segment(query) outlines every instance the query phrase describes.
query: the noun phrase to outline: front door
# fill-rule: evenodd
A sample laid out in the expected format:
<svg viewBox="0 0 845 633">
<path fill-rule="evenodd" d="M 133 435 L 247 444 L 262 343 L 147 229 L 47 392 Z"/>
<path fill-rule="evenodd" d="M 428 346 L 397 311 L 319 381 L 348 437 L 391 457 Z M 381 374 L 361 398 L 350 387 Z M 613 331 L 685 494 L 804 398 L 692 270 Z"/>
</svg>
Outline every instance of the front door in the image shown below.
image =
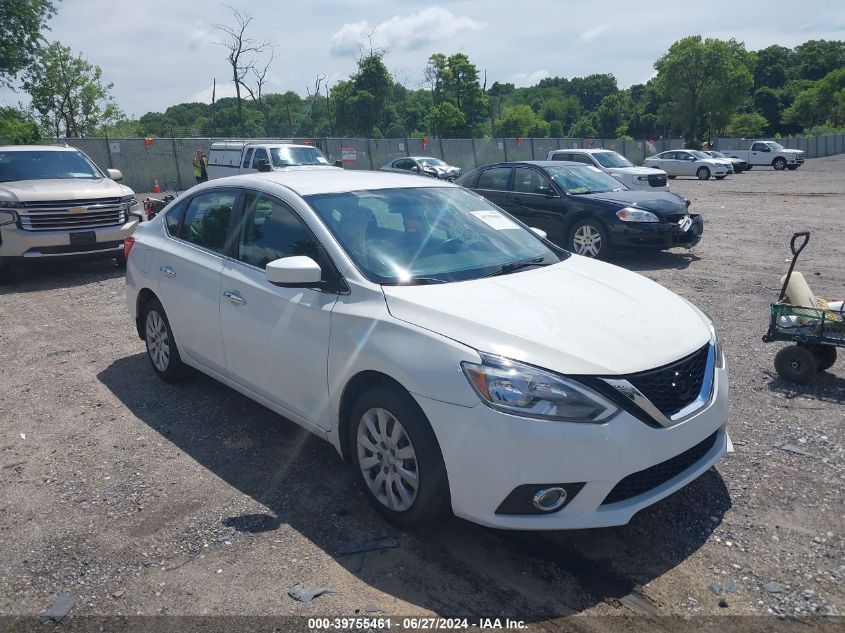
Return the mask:
<svg viewBox="0 0 845 633">
<path fill-rule="evenodd" d="M 527 167 L 515 167 L 513 176 L 510 203 L 515 206 L 514 214 L 528 226 L 541 229 L 547 233 L 548 238 L 562 245 L 565 240 L 563 233 L 567 199 L 561 198 L 547 178 L 538 170 Z"/>
<path fill-rule="evenodd" d="M 309 288 L 280 288 L 266 281 L 265 265 L 278 258 L 302 255 L 311 257 L 324 265 L 320 245 L 296 213 L 282 201 L 263 193 L 246 192 L 242 225 L 238 238 L 236 261 L 228 260 L 222 270 L 220 317 L 229 378 L 277 405 L 318 426 L 329 429 L 327 364 L 331 313 L 338 294 Z"/>
</svg>

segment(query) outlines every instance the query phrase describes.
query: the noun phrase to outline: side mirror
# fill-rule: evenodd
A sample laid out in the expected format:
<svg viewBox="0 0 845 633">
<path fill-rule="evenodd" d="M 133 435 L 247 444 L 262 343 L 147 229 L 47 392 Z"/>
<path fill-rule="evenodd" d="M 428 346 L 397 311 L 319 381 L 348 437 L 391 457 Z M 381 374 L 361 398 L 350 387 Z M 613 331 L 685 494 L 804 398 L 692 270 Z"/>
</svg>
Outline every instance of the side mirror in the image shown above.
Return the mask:
<svg viewBox="0 0 845 633">
<path fill-rule="evenodd" d="M 411 171 L 418 173 L 420 172 L 420 167 L 416 165 L 414 165 L 411 169 Z"/>
<path fill-rule="evenodd" d="M 266 264 L 265 274 L 267 281 L 272 284 L 283 287 L 311 287 L 321 284 L 322 272 L 318 263 L 309 257 L 305 256 L 293 256 L 277 259 Z"/>
<path fill-rule="evenodd" d="M 256 167 L 259 172 L 269 172 L 272 170 L 271 166 L 268 161 L 264 160 L 265 159 L 261 159 L 255 162 Z"/>
<path fill-rule="evenodd" d="M 550 187 L 544 186 L 539 186 L 534 189 L 534 193 L 539 194 L 545 195 L 547 197 L 554 197 L 554 191 Z"/>
<path fill-rule="evenodd" d="M 338 160 L 334 162 L 334 166 L 339 168 L 343 168 L 343 164 L 342 160 Z"/>
<path fill-rule="evenodd" d="M 534 227 L 530 227 L 530 230 L 543 239 L 547 239 L 547 234 L 544 230 Z"/>
<path fill-rule="evenodd" d="M 123 176 L 121 171 L 116 169 L 107 169 L 106 172 L 108 177 L 114 181 L 118 181 L 122 180 Z"/>
</svg>

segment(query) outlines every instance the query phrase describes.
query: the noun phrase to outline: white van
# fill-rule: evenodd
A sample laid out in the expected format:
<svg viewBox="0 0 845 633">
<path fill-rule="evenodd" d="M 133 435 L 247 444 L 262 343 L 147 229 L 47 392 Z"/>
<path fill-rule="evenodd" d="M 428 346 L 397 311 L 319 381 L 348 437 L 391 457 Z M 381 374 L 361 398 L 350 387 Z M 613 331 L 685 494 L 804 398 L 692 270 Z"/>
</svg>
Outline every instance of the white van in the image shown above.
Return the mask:
<svg viewBox="0 0 845 633">
<path fill-rule="evenodd" d="M 226 141 L 213 143 L 210 150 L 207 170 L 209 179 L 265 171 L 286 170 L 293 167 L 322 168 L 334 168 L 320 150 L 313 146 L 295 144 L 283 141 Z"/>
</svg>

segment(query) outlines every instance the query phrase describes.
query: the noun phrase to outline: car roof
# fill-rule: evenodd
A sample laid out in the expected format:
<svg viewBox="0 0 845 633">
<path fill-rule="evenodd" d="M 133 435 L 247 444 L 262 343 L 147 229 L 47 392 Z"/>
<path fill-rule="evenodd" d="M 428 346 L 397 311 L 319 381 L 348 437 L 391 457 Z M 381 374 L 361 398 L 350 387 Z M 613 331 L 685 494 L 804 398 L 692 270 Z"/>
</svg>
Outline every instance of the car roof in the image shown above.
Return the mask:
<svg viewBox="0 0 845 633">
<path fill-rule="evenodd" d="M 561 152 L 573 152 L 589 154 L 607 152 L 612 152 L 619 153 L 615 150 L 608 148 L 573 148 L 569 149 L 563 148 L 552 150 L 554 153 Z"/>
<path fill-rule="evenodd" d="M 69 151 L 76 152 L 81 151 L 77 148 L 64 145 L 0 145 L 0 150 L 5 152 L 16 151 Z"/>
<path fill-rule="evenodd" d="M 562 166 L 589 167 L 589 165 L 574 161 L 561 161 L 539 160 L 532 161 L 512 161 L 497 163 L 493 163 L 481 166 L 479 169 L 483 168 L 496 167 L 529 166 L 546 167 Z"/>
<path fill-rule="evenodd" d="M 389 172 L 375 171 L 330 169 L 332 170 L 323 170 L 273 171 L 216 179 L 212 182 L 222 185 L 249 186 L 258 180 L 283 186 L 301 196 L 366 190 L 400 188 L 415 188 L 456 187 L 456 185 L 436 179 L 422 178 L 416 175 L 407 175 Z"/>
</svg>

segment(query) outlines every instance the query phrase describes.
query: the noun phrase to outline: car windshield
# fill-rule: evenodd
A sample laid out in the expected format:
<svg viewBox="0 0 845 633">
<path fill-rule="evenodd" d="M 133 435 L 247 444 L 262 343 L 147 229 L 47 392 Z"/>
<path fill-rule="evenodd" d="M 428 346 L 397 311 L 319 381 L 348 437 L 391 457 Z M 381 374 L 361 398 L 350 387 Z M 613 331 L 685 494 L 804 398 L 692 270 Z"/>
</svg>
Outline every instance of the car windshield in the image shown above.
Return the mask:
<svg viewBox="0 0 845 633">
<path fill-rule="evenodd" d="M 690 150 L 689 154 L 691 154 L 697 158 L 702 159 L 709 159 L 713 157 L 711 156 L 710 156 L 704 152 L 696 150 Z"/>
<path fill-rule="evenodd" d="M 55 179 L 98 179 L 103 178 L 103 174 L 80 152 L 72 151 L 18 151 L 0 152 L 0 182 L 24 180 Z"/>
<path fill-rule="evenodd" d="M 780 151 L 785 149 L 782 145 L 776 142 L 766 142 L 766 146 L 767 145 L 772 149 L 776 151 Z"/>
<path fill-rule="evenodd" d="M 549 176 L 554 180 L 568 193 L 574 195 L 594 193 L 601 193 L 624 190 L 627 188 L 617 180 L 593 166 L 585 165 L 583 166 L 549 166 L 543 167 Z"/>
<path fill-rule="evenodd" d="M 610 168 L 634 167 L 634 165 L 630 161 L 620 154 L 612 151 L 606 152 L 599 152 L 592 154 L 595 158 L 603 167 Z"/>
<path fill-rule="evenodd" d="M 270 149 L 273 165 L 277 167 L 308 165 L 329 165 L 329 162 L 318 149 L 311 147 L 278 147 Z"/>
<path fill-rule="evenodd" d="M 719 158 L 727 158 L 725 155 L 720 152 L 716 151 L 711 151 L 707 152 L 704 152 L 711 156 Z"/>
<path fill-rule="evenodd" d="M 427 158 L 420 158 L 416 160 L 420 163 L 427 166 L 446 166 L 445 162 L 439 159 L 435 158 L 431 158 L 425 157 Z"/>
<path fill-rule="evenodd" d="M 526 265 L 557 263 L 569 254 L 549 246 L 531 231 L 479 196 L 461 188 L 424 187 L 370 190 L 309 196 L 305 198 L 364 275 L 375 283 L 397 285 L 450 282 L 475 279 Z"/>
</svg>

